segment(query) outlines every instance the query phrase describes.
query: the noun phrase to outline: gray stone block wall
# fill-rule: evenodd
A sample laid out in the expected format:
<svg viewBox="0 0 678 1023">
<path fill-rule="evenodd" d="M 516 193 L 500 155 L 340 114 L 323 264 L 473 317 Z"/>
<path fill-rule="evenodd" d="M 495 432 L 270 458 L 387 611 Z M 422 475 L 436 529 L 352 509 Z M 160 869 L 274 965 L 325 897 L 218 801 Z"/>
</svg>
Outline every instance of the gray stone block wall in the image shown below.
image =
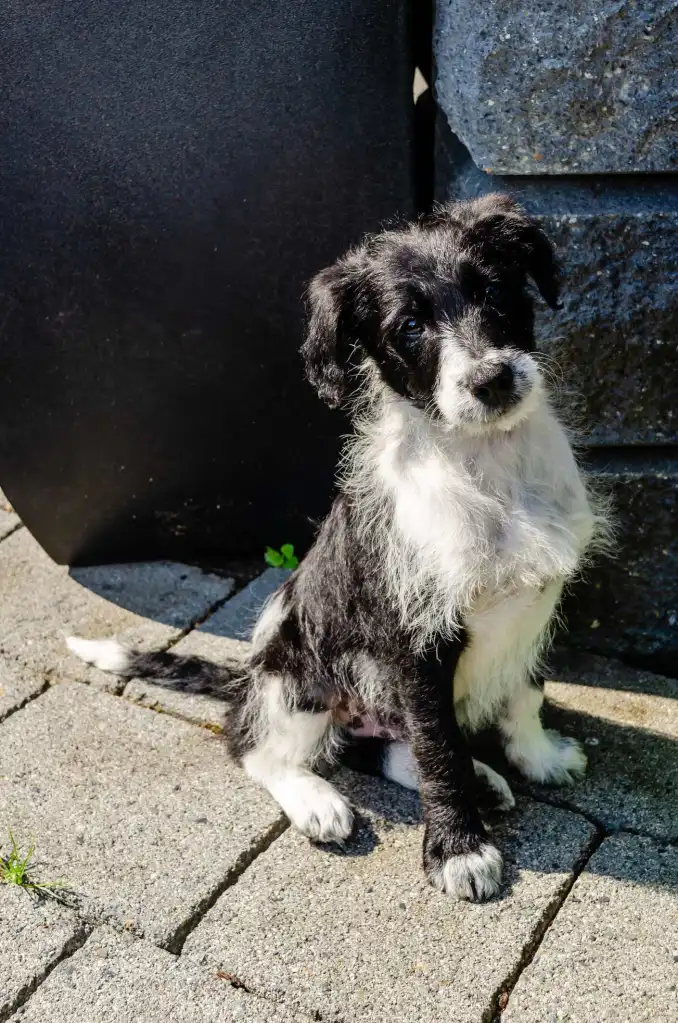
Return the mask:
<svg viewBox="0 0 678 1023">
<path fill-rule="evenodd" d="M 659 172 L 678 169 L 675 135 L 678 118 L 678 62 L 674 61 L 678 10 L 675 0 L 552 0 L 545 2 L 439 0 L 437 7 L 436 54 L 438 73 L 437 92 L 439 103 L 479 167 L 495 173 L 532 175 Z"/>
<path fill-rule="evenodd" d="M 542 223 L 558 249 L 565 273 L 563 305 L 556 315 L 541 307 L 538 313 L 540 348 L 557 362 L 562 383 L 562 404 L 579 431 L 587 459 L 615 500 L 619 522 L 618 559 L 601 561 L 566 601 L 570 641 L 600 652 L 615 652 L 678 676 L 678 72 L 678 5 L 675 0 L 585 1 L 473 3 L 468 0 L 440 0 L 436 11 L 434 92 L 437 101 L 436 199 L 465 198 L 493 191 L 511 192 Z"/>
</svg>

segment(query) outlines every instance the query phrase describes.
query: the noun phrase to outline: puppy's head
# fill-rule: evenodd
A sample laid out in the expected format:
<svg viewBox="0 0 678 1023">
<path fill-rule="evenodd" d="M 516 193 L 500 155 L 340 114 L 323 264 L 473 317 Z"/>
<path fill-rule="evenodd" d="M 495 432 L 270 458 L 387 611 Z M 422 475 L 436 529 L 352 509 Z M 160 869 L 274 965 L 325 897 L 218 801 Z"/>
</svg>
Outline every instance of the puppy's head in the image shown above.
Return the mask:
<svg viewBox="0 0 678 1023">
<path fill-rule="evenodd" d="M 307 337 L 302 349 L 309 379 L 323 399 L 336 408 L 363 386 L 359 367 L 367 362 L 374 371 L 367 377 L 380 388 L 407 401 L 444 425 L 476 432 L 494 428 L 507 429 L 535 409 L 542 389 L 534 349 L 534 320 L 530 281 L 550 307 L 558 307 L 558 270 L 552 247 L 543 232 L 509 197 L 494 194 L 481 199 L 449 205 L 429 217 L 402 230 L 368 237 L 362 245 L 316 276 L 309 289 L 310 318 Z"/>
</svg>

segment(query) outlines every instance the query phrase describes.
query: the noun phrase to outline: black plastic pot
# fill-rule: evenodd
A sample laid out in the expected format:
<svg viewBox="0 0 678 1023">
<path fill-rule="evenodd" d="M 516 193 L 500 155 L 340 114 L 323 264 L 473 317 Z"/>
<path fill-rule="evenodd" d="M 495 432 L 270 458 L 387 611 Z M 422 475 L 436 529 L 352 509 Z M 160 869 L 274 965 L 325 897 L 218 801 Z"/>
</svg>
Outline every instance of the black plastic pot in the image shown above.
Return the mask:
<svg viewBox="0 0 678 1023">
<path fill-rule="evenodd" d="M 342 417 L 325 410 L 304 381 L 297 353 L 301 338 L 303 288 L 310 276 L 383 219 L 412 210 L 412 66 L 405 0 L 227 0 L 152 0 L 133 4 L 87 0 L 18 4 L 2 0 L 2 171 L 0 185 L 0 483 L 31 531 L 56 561 L 75 563 L 138 558 L 260 554 L 265 544 L 295 543 L 303 549 L 329 501 Z"/>
</svg>

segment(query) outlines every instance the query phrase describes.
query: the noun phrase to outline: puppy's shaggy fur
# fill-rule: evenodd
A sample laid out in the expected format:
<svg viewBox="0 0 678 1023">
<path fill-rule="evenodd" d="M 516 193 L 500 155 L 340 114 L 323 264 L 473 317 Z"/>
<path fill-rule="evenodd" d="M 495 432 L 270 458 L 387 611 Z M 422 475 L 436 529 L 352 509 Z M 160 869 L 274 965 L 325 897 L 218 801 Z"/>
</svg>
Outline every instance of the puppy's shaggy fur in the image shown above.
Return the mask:
<svg viewBox="0 0 678 1023">
<path fill-rule="evenodd" d="M 532 282 L 550 307 L 558 303 L 558 272 L 552 249 L 541 229 L 504 195 L 448 206 L 414 225 L 372 236 L 314 279 L 309 292 L 310 320 L 303 353 L 309 379 L 324 400 L 350 409 L 356 427 L 343 459 L 341 490 L 307 557 L 264 608 L 254 633 L 250 658 L 243 678 L 225 677 L 218 667 L 171 655 L 129 653 L 110 641 L 70 640 L 74 652 L 102 668 L 222 695 L 230 705 L 229 742 L 246 772 L 269 790 L 295 825 L 314 841 L 344 841 L 352 831 L 353 813 L 345 798 L 312 769 L 319 759 L 335 756 L 350 735 L 365 767 L 420 792 L 425 813 L 424 868 L 433 885 L 461 898 L 482 899 L 493 895 L 501 884 L 502 858 L 485 831 L 475 801 L 475 775 L 483 777 L 508 807 L 514 801 L 505 779 L 470 757 L 465 736 L 490 722 L 498 724 L 508 758 L 529 779 L 563 784 L 584 771 L 586 761 L 578 743 L 542 729 L 539 666 L 564 583 L 574 576 L 605 523 L 595 514 L 566 436 L 550 406 L 534 347 Z"/>
</svg>

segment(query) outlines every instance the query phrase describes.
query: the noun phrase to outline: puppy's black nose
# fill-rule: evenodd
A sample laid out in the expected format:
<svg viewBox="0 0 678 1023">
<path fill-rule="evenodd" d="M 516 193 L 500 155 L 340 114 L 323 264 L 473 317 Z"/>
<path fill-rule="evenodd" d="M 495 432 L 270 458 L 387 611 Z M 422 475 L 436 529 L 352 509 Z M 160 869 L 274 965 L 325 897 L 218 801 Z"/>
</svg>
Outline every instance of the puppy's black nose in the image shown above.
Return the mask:
<svg viewBox="0 0 678 1023">
<path fill-rule="evenodd" d="M 471 388 L 473 395 L 486 407 L 494 409 L 503 407 L 509 404 L 514 395 L 514 373 L 510 365 L 503 364 L 497 368 L 493 367 L 491 375 L 475 381 Z"/>
</svg>

